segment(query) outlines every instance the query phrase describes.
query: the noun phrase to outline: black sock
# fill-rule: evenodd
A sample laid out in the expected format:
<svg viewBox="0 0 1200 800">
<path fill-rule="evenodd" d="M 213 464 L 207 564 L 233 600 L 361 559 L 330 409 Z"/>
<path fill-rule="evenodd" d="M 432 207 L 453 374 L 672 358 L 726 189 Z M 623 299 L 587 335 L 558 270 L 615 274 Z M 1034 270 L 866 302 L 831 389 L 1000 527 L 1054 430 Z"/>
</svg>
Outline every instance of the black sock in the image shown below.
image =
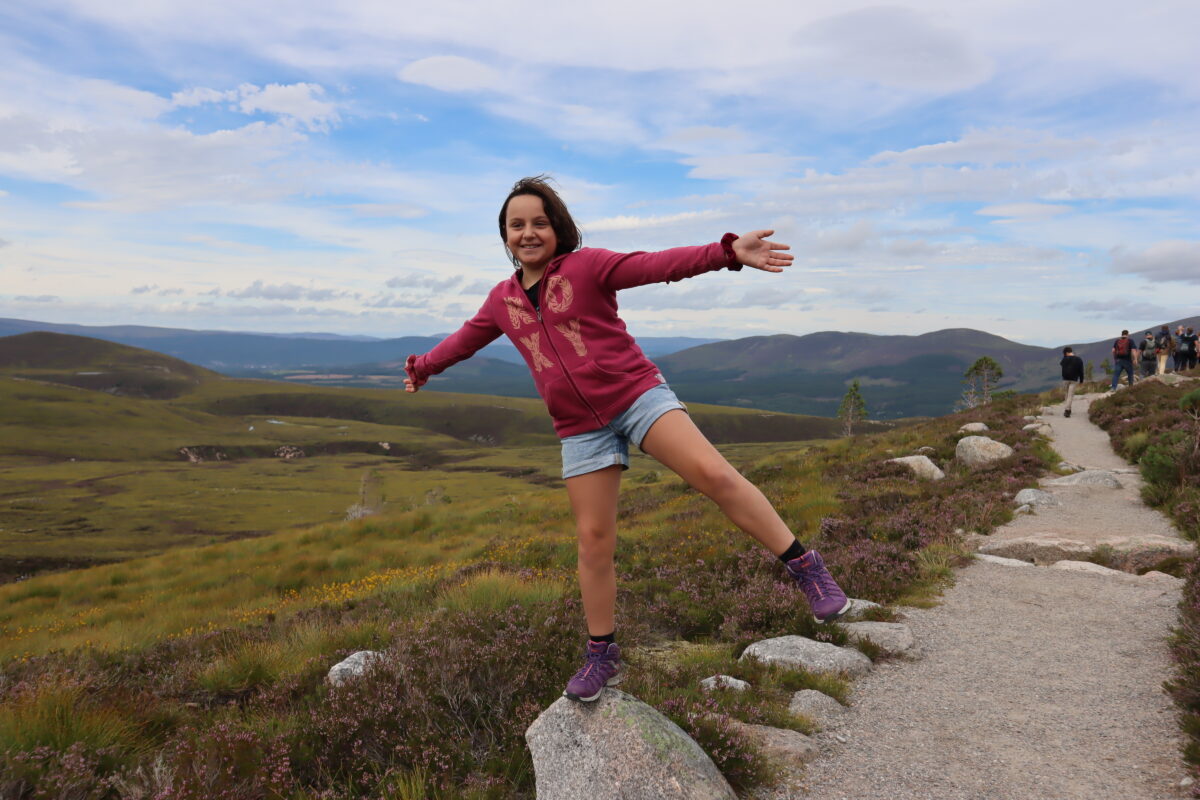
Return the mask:
<svg viewBox="0 0 1200 800">
<path fill-rule="evenodd" d="M 615 643 L 615 630 L 613 633 L 597 636 L 589 634 L 589 641 L 599 643 L 601 642 L 609 644 Z"/>
<path fill-rule="evenodd" d="M 785 564 L 793 559 L 801 557 L 807 550 L 795 539 L 787 550 L 777 557 Z"/>
</svg>

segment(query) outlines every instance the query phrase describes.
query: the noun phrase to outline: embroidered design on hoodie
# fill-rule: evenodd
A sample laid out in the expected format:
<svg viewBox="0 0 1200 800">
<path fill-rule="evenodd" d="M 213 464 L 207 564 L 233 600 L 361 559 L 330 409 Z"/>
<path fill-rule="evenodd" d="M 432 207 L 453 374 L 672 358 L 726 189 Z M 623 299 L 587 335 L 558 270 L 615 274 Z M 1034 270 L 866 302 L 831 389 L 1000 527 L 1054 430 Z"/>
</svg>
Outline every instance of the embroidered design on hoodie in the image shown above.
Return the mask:
<svg viewBox="0 0 1200 800">
<path fill-rule="evenodd" d="M 548 308 L 555 313 L 565 313 L 570 307 L 573 301 L 573 288 L 569 280 L 564 276 L 556 274 L 548 278 L 545 297 Z"/>
<path fill-rule="evenodd" d="M 504 298 L 509 317 L 510 323 L 514 329 L 519 329 L 524 324 L 532 324 L 534 320 L 533 316 L 527 311 L 519 298 L 509 297 Z"/>
<path fill-rule="evenodd" d="M 530 352 L 532 361 L 536 372 L 541 372 L 544 367 L 553 367 L 554 363 L 547 358 L 540 350 L 540 332 L 533 332 L 527 337 L 520 337 L 520 342 L 526 346 Z"/>
<path fill-rule="evenodd" d="M 572 319 L 565 323 L 555 323 L 554 326 L 556 330 L 566 338 L 575 350 L 576 355 L 581 356 L 587 356 L 587 348 L 583 341 L 581 333 L 580 323 L 578 319 Z"/>
</svg>

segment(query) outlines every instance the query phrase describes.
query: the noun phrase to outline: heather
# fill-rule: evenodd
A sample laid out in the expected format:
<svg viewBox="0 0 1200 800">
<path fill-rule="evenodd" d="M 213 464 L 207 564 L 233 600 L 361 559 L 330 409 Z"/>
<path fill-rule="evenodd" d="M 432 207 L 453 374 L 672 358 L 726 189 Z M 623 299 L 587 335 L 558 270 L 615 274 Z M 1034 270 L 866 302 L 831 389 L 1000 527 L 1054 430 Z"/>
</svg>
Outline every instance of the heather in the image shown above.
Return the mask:
<svg viewBox="0 0 1200 800">
<path fill-rule="evenodd" d="M 73 797 L 357 798 L 362 797 L 502 798 L 532 796 L 532 767 L 522 739 L 525 728 L 558 694 L 578 663 L 584 630 L 574 582 L 575 548 L 564 494 L 547 491 L 448 504 L 172 554 L 1 587 L 0 598 L 41 614 L 38 632 L 6 627 L 8 657 L 0 674 L 0 798 Z M 737 660 L 749 642 L 776 635 L 800 634 L 844 645 L 841 627 L 817 625 L 776 560 L 731 526 L 714 506 L 673 477 L 645 470 L 621 495 L 618 556 L 620 638 L 634 669 L 625 688 L 655 705 L 694 736 L 736 785 L 747 788 L 771 779 L 771 771 L 730 719 L 811 731 L 812 722 L 780 711 L 789 692 L 814 687 L 845 699 L 846 686 L 834 679 Z M 1010 518 L 1011 496 L 1058 459 L 1020 429 L 1029 399 L 1005 398 L 969 412 L 812 448 L 774 448 L 770 456 L 735 460 L 808 544 L 821 549 L 836 576 L 854 595 L 886 604 L 933 602 L 963 554 L 962 534 L 988 531 Z M 1002 465 L 970 472 L 951 464 L 958 426 L 978 419 L 1017 451 Z M 328 666 L 360 648 L 384 652 L 362 678 L 336 689 L 323 682 Z M 947 469 L 947 479 L 932 485 L 885 461 L 923 446 Z M 749 680 L 755 688 L 743 697 L 709 696 L 696 689 L 699 679 L 720 672 Z M 109 588 L 121 593 L 104 604 L 95 599 Z"/>
<path fill-rule="evenodd" d="M 1144 381 L 1092 404 L 1092 420 L 1108 431 L 1115 447 L 1123 456 L 1138 464 L 1144 480 L 1143 500 L 1170 516 L 1184 535 L 1195 541 L 1200 535 L 1200 421 L 1196 413 L 1200 395 L 1192 382 L 1172 387 L 1157 381 Z M 1185 736 L 1184 757 L 1194 777 L 1200 778 L 1200 561 L 1194 559 L 1183 566 L 1185 581 L 1178 624 L 1171 637 L 1171 650 L 1175 665 L 1174 677 L 1165 685 L 1179 709 L 1180 726 Z"/>
</svg>

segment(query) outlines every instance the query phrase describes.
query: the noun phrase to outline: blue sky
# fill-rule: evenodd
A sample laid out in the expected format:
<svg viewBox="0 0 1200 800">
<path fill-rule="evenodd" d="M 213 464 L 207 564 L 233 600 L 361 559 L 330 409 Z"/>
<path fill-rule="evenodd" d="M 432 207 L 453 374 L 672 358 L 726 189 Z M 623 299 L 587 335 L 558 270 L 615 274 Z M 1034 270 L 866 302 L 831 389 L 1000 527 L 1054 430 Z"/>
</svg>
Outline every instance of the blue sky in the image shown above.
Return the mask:
<svg viewBox="0 0 1200 800">
<path fill-rule="evenodd" d="M 499 204 L 517 177 L 553 174 L 592 246 L 641 251 L 717 240 L 724 232 L 771 228 L 793 248 L 797 263 L 781 276 L 746 270 L 623 292 L 622 312 L 635 334 L 733 337 L 836 329 L 903 334 L 969 326 L 1037 345 L 1084 341 L 1200 313 L 1200 5 L 1193 2 L 1021 1 L 866 3 L 812 2 L 547 4 L 539 2 L 348 3 L 6 0 L 0 14 L 0 316 L 61 322 L 393 336 L 451 331 L 476 309 L 488 287 L 509 274 L 495 222 Z"/>
</svg>

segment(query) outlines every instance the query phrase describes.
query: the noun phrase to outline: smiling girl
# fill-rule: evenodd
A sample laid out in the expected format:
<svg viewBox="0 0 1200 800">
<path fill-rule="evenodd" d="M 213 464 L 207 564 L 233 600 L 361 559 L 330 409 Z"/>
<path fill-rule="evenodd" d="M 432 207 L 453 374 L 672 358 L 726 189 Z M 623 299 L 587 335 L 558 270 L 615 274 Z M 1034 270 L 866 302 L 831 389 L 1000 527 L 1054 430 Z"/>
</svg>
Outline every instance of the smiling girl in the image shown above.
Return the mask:
<svg viewBox="0 0 1200 800">
<path fill-rule="evenodd" d="M 581 234 L 562 200 L 541 176 L 517 181 L 498 214 L 500 233 L 516 272 L 492 289 L 478 314 L 425 355 L 407 357 L 405 391 L 416 392 L 430 377 L 469 357 L 504 333 L 525 359 L 562 442 L 563 475 L 575 519 L 579 547 L 578 574 L 589 636 L 584 665 L 568 682 L 564 695 L 577 701 L 593 701 L 621 678 L 620 650 L 615 641 L 615 554 L 617 503 L 622 471 L 629 466 L 628 446 L 630 441 L 714 501 L 731 521 L 778 557 L 803 591 L 817 620 L 829 622 L 843 615 L 851 605 L 816 553 L 803 548 L 760 490 L 731 466 L 694 424 L 656 366 L 642 352 L 617 314 L 616 291 L 649 283 L 676 281 L 723 268 L 736 271 L 745 266 L 777 274 L 793 261 L 786 245 L 769 241 L 770 229 L 726 235 L 718 242 L 651 253 L 618 253 L 596 248 L 580 249 Z"/>
</svg>

